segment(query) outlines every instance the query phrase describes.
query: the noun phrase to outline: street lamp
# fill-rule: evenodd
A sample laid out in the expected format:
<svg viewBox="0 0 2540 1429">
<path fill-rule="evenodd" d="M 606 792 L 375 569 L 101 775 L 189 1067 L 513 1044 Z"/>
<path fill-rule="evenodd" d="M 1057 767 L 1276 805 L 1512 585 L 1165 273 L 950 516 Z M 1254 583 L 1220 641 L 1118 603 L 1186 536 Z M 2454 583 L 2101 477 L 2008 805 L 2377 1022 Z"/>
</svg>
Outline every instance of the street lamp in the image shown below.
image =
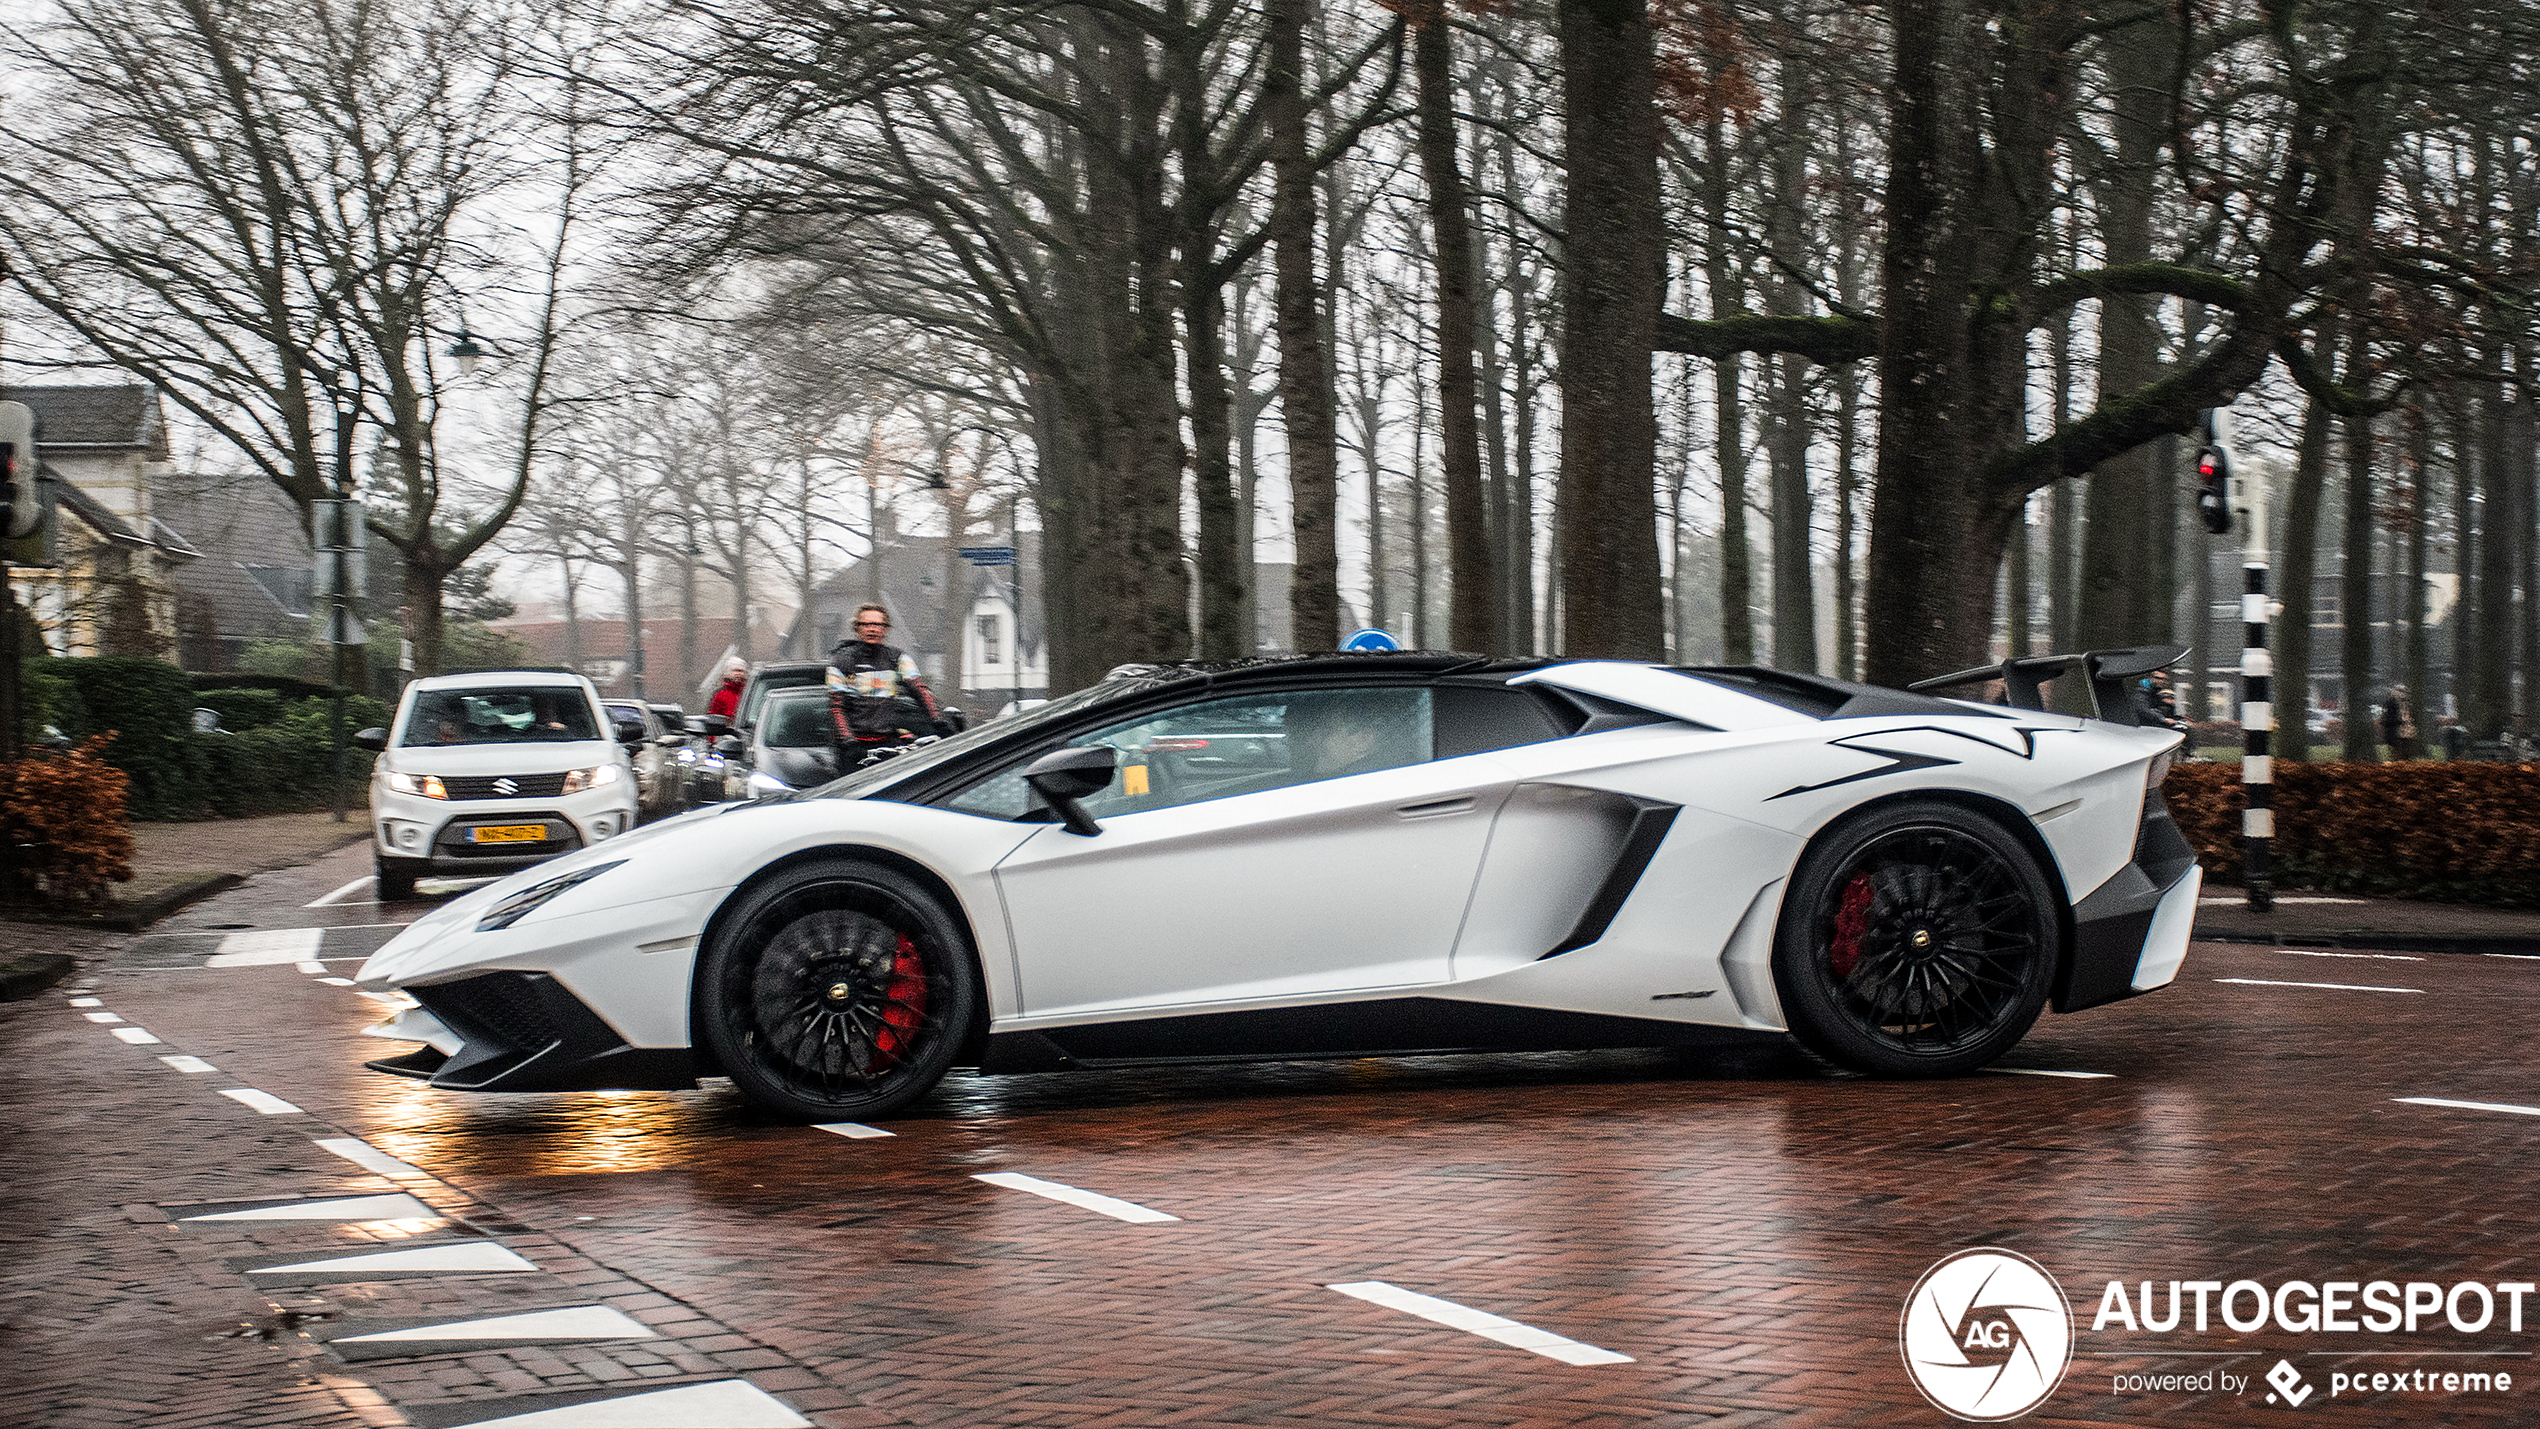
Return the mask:
<svg viewBox="0 0 2540 1429">
<path fill-rule="evenodd" d="M 446 355 L 456 360 L 462 379 L 472 377 L 489 352 L 463 325 L 456 335 L 456 339 L 446 351 Z"/>
</svg>

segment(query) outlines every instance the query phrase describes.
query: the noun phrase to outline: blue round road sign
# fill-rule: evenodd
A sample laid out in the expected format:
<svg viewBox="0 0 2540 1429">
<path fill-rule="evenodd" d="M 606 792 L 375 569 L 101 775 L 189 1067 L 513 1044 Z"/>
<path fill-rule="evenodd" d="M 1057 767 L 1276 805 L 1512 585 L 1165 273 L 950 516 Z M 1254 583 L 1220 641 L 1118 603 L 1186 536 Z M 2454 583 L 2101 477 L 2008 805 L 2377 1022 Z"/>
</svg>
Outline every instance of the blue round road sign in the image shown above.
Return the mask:
<svg viewBox="0 0 2540 1429">
<path fill-rule="evenodd" d="M 1353 633 L 1342 642 L 1339 648 L 1345 651 L 1394 651 L 1402 648 L 1399 641 L 1386 631 L 1374 628 L 1366 628 Z"/>
</svg>

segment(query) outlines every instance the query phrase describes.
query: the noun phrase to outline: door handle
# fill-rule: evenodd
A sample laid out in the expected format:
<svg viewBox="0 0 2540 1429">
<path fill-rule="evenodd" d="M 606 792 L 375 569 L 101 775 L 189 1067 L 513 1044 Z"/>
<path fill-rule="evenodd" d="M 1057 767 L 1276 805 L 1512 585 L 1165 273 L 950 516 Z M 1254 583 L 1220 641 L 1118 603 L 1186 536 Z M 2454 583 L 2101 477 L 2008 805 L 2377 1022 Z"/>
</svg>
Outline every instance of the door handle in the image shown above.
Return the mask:
<svg viewBox="0 0 2540 1429">
<path fill-rule="evenodd" d="M 1396 809 L 1398 816 L 1409 819 L 1442 816 L 1469 812 L 1476 807 L 1476 800 L 1471 796 L 1460 796 L 1401 806 Z"/>
</svg>

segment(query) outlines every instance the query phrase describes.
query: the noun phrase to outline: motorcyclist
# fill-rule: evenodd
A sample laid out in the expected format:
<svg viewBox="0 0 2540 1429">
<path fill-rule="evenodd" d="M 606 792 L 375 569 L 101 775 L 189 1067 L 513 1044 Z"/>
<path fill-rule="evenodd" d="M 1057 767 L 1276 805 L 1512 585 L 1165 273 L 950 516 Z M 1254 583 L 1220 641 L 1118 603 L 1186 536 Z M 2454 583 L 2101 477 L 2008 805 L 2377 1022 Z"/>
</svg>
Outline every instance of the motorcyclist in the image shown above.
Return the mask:
<svg viewBox="0 0 2540 1429">
<path fill-rule="evenodd" d="M 852 638 L 842 639 L 832 650 L 826 675 L 833 738 L 841 771 L 852 770 L 881 749 L 903 745 L 916 738 L 944 733 L 941 708 L 924 682 L 914 658 L 885 642 L 891 620 L 885 607 L 868 603 L 854 612 Z"/>
</svg>

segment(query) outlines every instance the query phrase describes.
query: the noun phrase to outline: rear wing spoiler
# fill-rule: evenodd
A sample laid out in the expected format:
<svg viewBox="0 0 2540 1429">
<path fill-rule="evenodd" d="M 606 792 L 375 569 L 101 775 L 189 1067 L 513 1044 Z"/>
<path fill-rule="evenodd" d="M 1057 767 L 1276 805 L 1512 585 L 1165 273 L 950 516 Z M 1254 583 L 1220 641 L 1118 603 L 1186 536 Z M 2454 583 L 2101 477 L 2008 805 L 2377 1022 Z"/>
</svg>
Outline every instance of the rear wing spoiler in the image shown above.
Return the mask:
<svg viewBox="0 0 2540 1429">
<path fill-rule="evenodd" d="M 2085 672 L 2093 702 L 2095 718 L 2131 727 L 2141 724 L 2128 682 L 2175 665 L 2189 654 L 2190 647 L 2173 645 L 2116 649 L 2080 653 L 2022 657 L 1916 682 L 1905 687 L 1916 693 L 1997 679 L 2003 681 L 2007 701 L 2011 706 L 2044 712 L 2043 685 L 2079 667 Z"/>
</svg>

